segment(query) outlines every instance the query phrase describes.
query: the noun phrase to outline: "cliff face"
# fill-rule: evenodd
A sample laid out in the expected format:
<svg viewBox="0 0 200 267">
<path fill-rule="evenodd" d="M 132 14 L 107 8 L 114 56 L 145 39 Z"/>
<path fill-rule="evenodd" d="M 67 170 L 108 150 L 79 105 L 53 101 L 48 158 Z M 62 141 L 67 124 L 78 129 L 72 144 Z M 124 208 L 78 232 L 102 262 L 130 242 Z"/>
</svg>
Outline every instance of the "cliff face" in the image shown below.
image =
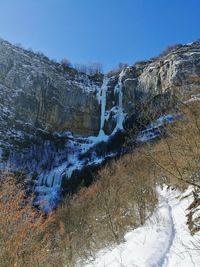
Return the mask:
<svg viewBox="0 0 200 267">
<path fill-rule="evenodd" d="M 13 117 L 11 121 L 14 125 L 16 120 L 23 123 L 29 123 L 35 126 L 52 131 L 70 130 L 78 134 L 96 134 L 98 130 L 99 126 L 100 108 L 96 96 L 96 94 L 101 82 L 91 79 L 86 75 L 79 73 L 73 69 L 64 70 L 62 66 L 51 61 L 44 57 L 11 45 L 7 42 L 0 40 L 0 82 L 1 94 L 0 99 L 1 107 L 4 112 L 12 112 L 9 116 Z"/>
<path fill-rule="evenodd" d="M 61 65 L 54 63 L 44 56 L 35 54 L 12 45 L 0 39 L 0 106 L 4 121 L 0 122 L 5 126 L 5 119 L 9 121 L 9 127 L 21 124 L 27 123 L 42 129 L 48 130 L 52 132 L 57 131 L 70 131 L 81 136 L 97 135 L 100 128 L 101 110 L 99 97 L 100 97 L 103 80 L 103 76 L 93 77 L 78 72 L 72 68 L 64 69 Z M 123 91 L 123 111 L 128 116 L 134 113 L 136 104 L 138 104 L 140 94 L 150 98 L 166 92 L 176 93 L 180 96 L 184 97 L 191 92 L 199 89 L 200 79 L 200 43 L 194 43 L 174 50 L 165 56 L 153 61 L 142 62 L 126 68 L 122 77 Z M 107 86 L 105 109 L 108 122 L 105 123 L 107 132 L 112 131 L 116 123 L 115 119 L 116 111 L 115 107 L 119 105 L 119 99 L 117 90 L 115 90 L 119 80 L 119 73 L 117 73 L 109 79 Z"/>
<path fill-rule="evenodd" d="M 178 96 L 180 100 L 183 100 L 190 96 L 191 92 L 192 93 L 198 92 L 200 88 L 200 42 L 194 43 L 182 46 L 169 52 L 167 55 L 163 56 L 152 61 L 143 62 L 139 63 L 127 68 L 125 73 L 124 82 L 124 89 L 125 95 L 127 92 L 127 97 L 125 101 L 125 109 L 129 108 L 128 107 L 128 101 L 132 100 L 129 95 L 137 95 L 137 92 L 143 92 L 146 96 L 151 97 L 168 92 L 169 92 Z"/>
<path fill-rule="evenodd" d="M 200 80 L 200 43 L 196 42 L 189 45 L 185 45 L 177 49 L 173 50 L 168 54 L 153 62 L 148 64 L 140 76 L 139 81 L 139 88 L 147 92 L 151 91 L 153 92 L 162 93 L 168 91 L 170 91 L 175 94 L 179 95 L 182 99 L 187 98 L 190 93 L 194 92 L 199 90 Z"/>
<path fill-rule="evenodd" d="M 159 104 L 164 100 L 166 95 L 177 96 L 179 100 L 185 100 L 193 94 L 199 93 L 200 83 L 200 43 L 196 42 L 173 49 L 165 55 L 153 60 L 141 62 L 115 73 L 111 76 L 103 75 L 88 76 L 71 68 L 64 67 L 57 63 L 51 61 L 45 56 L 14 46 L 3 40 L 0 40 L 0 153 L 1 158 L 0 167 L 26 171 L 31 177 L 35 177 L 34 184 L 37 193 L 46 197 L 50 194 L 53 198 L 60 193 L 60 187 L 69 188 L 69 178 L 76 180 L 76 185 L 81 183 L 81 175 L 76 173 L 87 166 L 103 162 L 105 158 L 116 155 L 117 151 L 102 145 L 100 141 L 109 142 L 119 132 L 124 130 L 124 125 L 132 116 L 136 121 L 144 105 L 148 109 L 148 103 L 152 103 L 155 99 Z M 87 173 L 84 177 L 91 175 Z"/>
<path fill-rule="evenodd" d="M 138 106 L 142 106 L 145 101 L 147 103 L 157 98 L 157 102 L 164 95 L 176 96 L 181 101 L 187 100 L 192 94 L 199 93 L 200 89 L 200 42 L 196 42 L 172 49 L 165 55 L 158 57 L 153 60 L 140 62 L 132 66 L 125 68 L 122 79 L 123 87 L 123 107 L 127 120 L 131 115 L 135 114 Z M 112 101 L 116 99 L 114 93 L 115 84 L 118 79 L 118 73 L 109 81 L 110 86 L 107 95 L 107 108 L 108 112 L 112 111 L 112 104 L 117 105 L 116 101 Z M 110 125 L 114 125 L 111 122 Z"/>
</svg>

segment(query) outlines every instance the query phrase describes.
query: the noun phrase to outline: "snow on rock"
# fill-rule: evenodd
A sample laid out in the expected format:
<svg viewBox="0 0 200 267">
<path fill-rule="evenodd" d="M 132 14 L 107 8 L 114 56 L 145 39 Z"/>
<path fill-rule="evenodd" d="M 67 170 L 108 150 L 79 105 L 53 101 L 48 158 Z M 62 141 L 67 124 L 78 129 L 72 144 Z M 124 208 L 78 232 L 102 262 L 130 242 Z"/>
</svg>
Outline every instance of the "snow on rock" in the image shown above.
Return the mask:
<svg viewBox="0 0 200 267">
<path fill-rule="evenodd" d="M 149 130 L 148 128 L 144 130 L 139 133 L 136 139 L 138 143 L 144 143 L 155 139 L 160 137 L 160 131 L 158 129 L 154 129 L 150 128 Z"/>
<path fill-rule="evenodd" d="M 124 238 L 126 241 L 115 247 L 103 250 L 98 253 L 95 261 L 86 264 L 85 267 L 129 267 L 133 266 L 138 267 L 187 267 L 200 266 L 200 241 L 200 233 L 193 236 L 190 233 L 186 224 L 186 216 L 187 212 L 186 210 L 192 201 L 192 187 L 188 188 L 187 192 L 181 193 L 177 190 L 169 189 L 165 185 L 164 189 L 158 188 L 158 195 L 159 203 L 157 208 L 153 215 L 149 218 L 145 225 L 127 233 Z M 77 267 L 84 266 L 79 264 L 78 262 Z"/>
<path fill-rule="evenodd" d="M 97 156 L 94 148 L 103 142 L 109 141 L 109 136 L 106 136 L 102 130 L 97 137 L 93 136 L 86 138 L 71 138 L 71 140 L 68 140 L 68 150 L 66 150 L 66 154 L 67 158 L 61 163 L 59 161 L 58 166 L 53 166 L 50 170 L 42 171 L 35 181 L 35 194 L 36 192 L 35 204 L 41 207 L 47 213 L 56 208 L 61 199 L 62 189 L 62 180 L 71 179 L 73 172 L 80 170 L 87 166 L 99 165 L 107 159 L 111 157 L 115 156 L 116 153 L 108 152 L 103 156 Z M 90 152 L 88 156 L 86 153 Z"/>
<path fill-rule="evenodd" d="M 166 114 L 168 115 L 163 115 L 161 116 L 155 121 L 149 124 L 144 130 L 140 131 L 136 139 L 138 143 L 144 143 L 155 139 L 161 136 L 162 132 L 161 130 L 166 124 L 170 124 L 177 120 L 181 118 L 181 115 L 179 114 Z"/>
</svg>

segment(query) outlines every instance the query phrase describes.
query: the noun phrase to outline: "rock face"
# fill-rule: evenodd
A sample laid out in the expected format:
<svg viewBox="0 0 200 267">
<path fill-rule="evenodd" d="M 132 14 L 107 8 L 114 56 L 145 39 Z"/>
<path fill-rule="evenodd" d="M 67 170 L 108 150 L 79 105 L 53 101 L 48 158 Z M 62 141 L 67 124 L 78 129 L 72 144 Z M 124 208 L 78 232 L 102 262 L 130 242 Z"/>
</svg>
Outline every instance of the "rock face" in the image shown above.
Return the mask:
<svg viewBox="0 0 200 267">
<path fill-rule="evenodd" d="M 77 134 L 85 135 L 86 134 L 94 134 L 98 133 L 100 112 L 96 94 L 101 82 L 92 79 L 86 75 L 78 72 L 71 68 L 65 69 L 60 65 L 48 60 L 45 56 L 37 55 L 33 53 L 11 45 L 4 41 L 0 40 L 0 99 L 1 107 L 6 116 L 6 111 L 13 113 L 7 117 L 13 116 L 12 121 L 22 121 L 22 123 L 29 123 L 40 128 L 52 131 L 58 131 L 69 130 Z"/>
<path fill-rule="evenodd" d="M 146 92 L 152 92 L 163 93 L 167 91 L 170 91 L 175 94 L 179 94 L 182 98 L 186 97 L 190 92 L 194 92 L 199 90 L 200 80 L 200 43 L 197 42 L 192 44 L 183 46 L 177 49 L 173 50 L 168 54 L 153 62 L 148 65 L 144 70 L 140 76 L 139 80 L 138 87 Z"/>
<path fill-rule="evenodd" d="M 50 60 L 42 54 L 37 54 L 12 45 L 0 38 L 0 153 L 1 158 L 0 167 L 26 171 L 31 177 L 35 177 L 34 185 L 39 195 L 43 194 L 47 200 L 49 194 L 54 197 L 59 194 L 60 188 L 69 186 L 68 179 L 72 177 L 81 183 L 74 173 L 80 173 L 81 169 L 104 161 L 106 157 L 116 155 L 116 151 L 112 150 L 113 142 L 117 143 L 114 137 L 119 131 L 123 131 L 127 122 L 130 118 L 134 118 L 133 124 L 141 114 L 142 108 L 150 109 L 150 105 L 157 106 L 161 113 L 161 103 L 166 106 L 175 95 L 180 100 L 185 100 L 193 94 L 199 93 L 200 83 L 200 42 L 195 42 L 191 44 L 176 47 L 164 55 L 152 60 L 140 62 L 109 75 L 98 74 L 93 76 L 87 75 L 69 67 L 65 67 Z M 103 140 L 105 145 L 100 144 Z"/>
<path fill-rule="evenodd" d="M 125 104 L 124 107 L 127 113 L 130 114 L 129 108 L 129 104 L 133 104 L 135 99 L 137 100 L 137 96 L 143 94 L 148 98 L 152 98 L 161 94 L 165 93 L 170 92 L 170 94 L 178 96 L 180 100 L 184 100 L 192 94 L 199 91 L 200 87 L 200 42 L 194 42 L 194 43 L 182 46 L 178 48 L 173 49 L 166 55 L 156 59 L 149 61 L 137 63 L 133 66 L 127 68 L 125 73 L 124 82 L 124 100 Z"/>
<path fill-rule="evenodd" d="M 39 128 L 53 132 L 70 131 L 81 136 L 98 135 L 100 124 L 101 109 L 99 104 L 98 97 L 103 80 L 102 75 L 98 79 L 79 72 L 72 68 L 64 68 L 59 64 L 51 61 L 43 55 L 34 53 L 12 45 L 3 40 L 0 40 L 0 106 L 3 119 L 0 124 L 5 126 L 5 119 L 14 127 L 21 122 L 22 124 L 27 123 Z M 141 95 L 150 98 L 166 92 L 175 93 L 185 97 L 187 93 L 193 92 L 199 90 L 200 78 L 200 44 L 197 42 L 192 44 L 183 46 L 168 53 L 167 55 L 152 61 L 141 62 L 126 68 L 122 79 L 123 87 L 123 108 L 125 113 L 129 116 L 134 113 L 136 104 L 137 105 Z M 118 97 L 114 87 L 118 84 L 119 74 L 118 72 L 109 80 L 106 101 L 106 111 L 111 117 L 106 124 L 106 128 L 110 131 L 114 128 L 114 123 L 111 115 L 115 116 L 112 108 L 118 106 Z"/>
</svg>

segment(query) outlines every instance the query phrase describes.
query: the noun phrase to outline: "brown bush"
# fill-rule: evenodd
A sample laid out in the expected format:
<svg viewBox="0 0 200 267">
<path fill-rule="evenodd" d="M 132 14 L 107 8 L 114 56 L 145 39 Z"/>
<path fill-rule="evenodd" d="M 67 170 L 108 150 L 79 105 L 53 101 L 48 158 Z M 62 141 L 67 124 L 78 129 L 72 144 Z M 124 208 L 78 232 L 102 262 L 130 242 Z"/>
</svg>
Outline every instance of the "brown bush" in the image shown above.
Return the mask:
<svg viewBox="0 0 200 267">
<path fill-rule="evenodd" d="M 16 184 L 16 179 L 14 175 L 9 173 L 5 173 L 1 175 L 0 196 L 0 266 L 18 266 L 22 267 L 29 266 L 48 266 L 47 262 L 50 260 L 48 252 L 52 245 L 50 237 L 46 231 L 47 222 L 50 221 L 50 217 L 46 221 L 43 215 L 31 206 L 31 200 L 26 199 L 26 195 L 22 187 Z"/>
<path fill-rule="evenodd" d="M 118 160 L 113 162 L 102 169 L 99 173 L 95 183 L 91 187 L 81 189 L 79 193 L 66 201 L 54 214 L 54 219 L 49 226 L 49 230 L 58 233 L 56 238 L 61 257 L 65 256 L 65 264 L 68 266 L 74 266 L 77 261 L 82 261 L 93 258 L 96 252 L 100 249 L 121 241 L 126 231 L 144 223 L 146 218 L 151 214 L 156 204 L 156 197 L 154 184 L 154 180 L 148 176 L 153 167 L 149 165 L 146 157 L 140 158 L 133 155 L 128 155 Z M 146 167 L 146 174 L 143 173 Z"/>
</svg>

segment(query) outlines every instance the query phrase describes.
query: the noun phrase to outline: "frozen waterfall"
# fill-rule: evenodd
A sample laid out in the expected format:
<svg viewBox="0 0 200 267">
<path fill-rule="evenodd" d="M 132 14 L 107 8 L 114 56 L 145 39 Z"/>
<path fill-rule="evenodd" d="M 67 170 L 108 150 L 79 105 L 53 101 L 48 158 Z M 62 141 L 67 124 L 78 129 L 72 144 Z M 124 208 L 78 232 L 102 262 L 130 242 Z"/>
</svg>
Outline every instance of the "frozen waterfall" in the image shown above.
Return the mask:
<svg viewBox="0 0 200 267">
<path fill-rule="evenodd" d="M 107 136 L 105 134 L 104 132 L 104 128 L 105 120 L 106 102 L 106 98 L 107 90 L 108 86 L 109 78 L 108 79 L 106 75 L 103 80 L 103 83 L 100 90 L 100 96 L 99 101 L 101 105 L 101 111 L 100 124 L 100 128 L 98 137 L 101 139 L 102 139 Z"/>
<path fill-rule="evenodd" d="M 113 134 L 117 132 L 119 130 L 124 130 L 123 125 L 124 120 L 125 116 L 124 112 L 123 111 L 123 89 L 122 91 L 123 86 L 122 79 L 124 75 L 124 68 L 120 73 L 117 85 L 115 87 L 115 93 L 118 93 L 118 111 L 116 115 L 116 126 L 114 130 L 113 129 Z"/>
</svg>

